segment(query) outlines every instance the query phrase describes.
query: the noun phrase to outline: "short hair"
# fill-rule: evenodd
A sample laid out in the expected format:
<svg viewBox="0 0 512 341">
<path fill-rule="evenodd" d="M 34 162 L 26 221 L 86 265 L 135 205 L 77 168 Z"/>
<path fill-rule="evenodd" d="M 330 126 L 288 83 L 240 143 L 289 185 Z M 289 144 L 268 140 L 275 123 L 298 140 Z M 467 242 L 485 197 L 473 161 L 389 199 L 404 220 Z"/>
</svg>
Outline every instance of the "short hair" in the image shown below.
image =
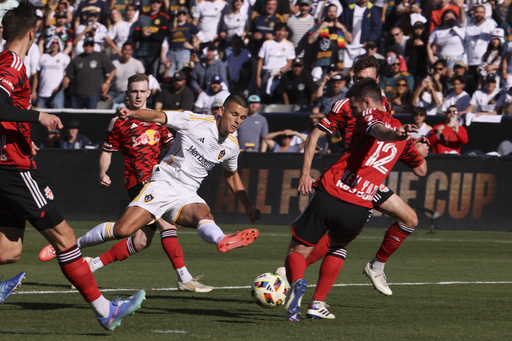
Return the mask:
<svg viewBox="0 0 512 341">
<path fill-rule="evenodd" d="M 439 59 L 432 65 L 436 66 L 434 65 L 440 64 L 444 67 L 447 67 L 447 61 L 444 59 Z"/>
<path fill-rule="evenodd" d="M 412 111 L 412 115 L 416 114 L 414 113 L 422 114 L 424 116 L 428 115 L 427 114 L 426 109 L 423 107 L 419 107 L 415 106 Z"/>
<path fill-rule="evenodd" d="M 18 6 L 6 12 L 2 20 L 2 24 L 4 29 L 3 34 L 3 38 L 8 42 L 18 39 L 22 39 L 31 29 L 35 30 L 38 19 L 34 5 L 29 0 L 20 0 Z"/>
<path fill-rule="evenodd" d="M 464 76 L 454 76 L 453 78 L 452 76 L 451 83 L 452 83 L 457 80 L 461 83 L 464 84 L 466 84 L 466 80 Z"/>
<path fill-rule="evenodd" d="M 224 107 L 227 107 L 230 103 L 234 103 L 239 105 L 244 108 L 249 109 L 249 103 L 246 98 L 242 95 L 238 94 L 232 94 L 228 96 L 224 102 Z"/>
<path fill-rule="evenodd" d="M 451 108 L 455 108 L 458 112 L 458 107 L 454 104 L 450 105 L 446 110 L 445 113 L 447 113 L 450 109 Z"/>
<path fill-rule="evenodd" d="M 127 42 L 123 43 L 122 48 L 124 48 L 126 46 L 131 46 L 133 50 L 134 48 L 134 43 L 130 41 L 125 41 Z"/>
<path fill-rule="evenodd" d="M 127 5 L 126 4 L 125 11 L 129 9 L 130 8 L 135 11 L 137 10 L 137 6 L 135 4 L 131 3 Z"/>
<path fill-rule="evenodd" d="M 338 9 L 338 7 L 333 3 L 332 3 L 328 5 L 326 9 L 326 11 L 328 11 L 330 7 L 334 6 L 334 8 L 335 6 L 337 11 Z"/>
<path fill-rule="evenodd" d="M 379 76 L 379 72 L 380 64 L 378 60 L 373 56 L 366 55 L 361 58 L 353 65 L 354 73 L 356 75 L 363 70 L 369 68 L 374 68 L 376 71 L 376 76 Z"/>
<path fill-rule="evenodd" d="M 373 101 L 378 103 L 382 101 L 382 92 L 376 81 L 376 80 L 370 78 L 366 78 L 353 85 L 346 94 L 346 98 L 350 98 L 354 97 L 355 101 L 360 101 L 365 98 L 369 98 Z"/>
<path fill-rule="evenodd" d="M 135 82 L 140 82 L 145 81 L 149 83 L 149 78 L 146 74 L 140 73 L 138 73 L 133 75 L 128 78 L 128 83 L 127 88 L 130 89 L 130 85 Z"/>
<path fill-rule="evenodd" d="M 278 31 L 282 29 L 283 28 L 285 28 L 287 32 L 289 32 L 289 28 L 287 24 L 285 23 L 287 22 L 280 22 L 275 25 L 274 31 Z"/>
</svg>

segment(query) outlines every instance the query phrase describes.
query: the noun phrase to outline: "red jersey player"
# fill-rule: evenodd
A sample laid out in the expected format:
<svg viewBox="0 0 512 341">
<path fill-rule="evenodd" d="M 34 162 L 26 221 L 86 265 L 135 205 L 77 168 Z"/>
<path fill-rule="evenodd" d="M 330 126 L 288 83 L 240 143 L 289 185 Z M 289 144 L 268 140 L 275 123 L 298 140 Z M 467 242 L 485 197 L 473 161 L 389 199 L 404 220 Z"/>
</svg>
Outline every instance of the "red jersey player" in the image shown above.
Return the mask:
<svg viewBox="0 0 512 341">
<path fill-rule="evenodd" d="M 347 94 L 353 106 L 353 112 L 361 112 L 356 121 L 356 128 L 348 149 L 319 179 L 319 186 L 305 210 L 292 225 L 292 238 L 285 264 L 288 278 L 292 284 L 287 302 L 287 312 L 288 320 L 293 322 L 298 321 L 301 300 L 307 285 L 303 277 L 307 258 L 315 246 L 327 231 L 331 241 L 330 248 L 321 265 L 319 281 L 307 314 L 310 318 L 335 318 L 326 308 L 324 299 L 335 281 L 346 257 L 346 247 L 361 231 L 364 225 L 372 215 L 372 201 L 382 182 L 399 159 L 408 165 L 416 175 L 424 175 L 426 171 L 426 164 L 410 138 L 410 133 L 416 130 L 414 126 L 408 125 L 403 126 L 387 112 L 382 103 L 381 91 L 374 79 L 364 79 L 353 86 Z"/>
<path fill-rule="evenodd" d="M 77 247 L 74 232 L 64 219 L 60 209 L 54 199 L 54 195 L 36 168 L 30 135 L 31 131 L 31 123 L 0 122 L 0 264 L 12 263 L 18 260 L 21 252 L 26 219 L 55 247 L 59 264 L 64 275 L 78 290 L 93 309 L 101 325 L 108 330 L 112 330 L 121 323 L 122 319 L 137 310 L 145 296 L 145 292 L 141 290 L 131 297 L 127 299 L 110 302 L 106 300 L 98 289 L 93 275 Z M 27 0 L 20 0 L 17 7 L 6 12 L 2 20 L 4 29 L 3 36 L 6 41 L 6 50 L 0 54 L 0 102 L 9 104 L 19 109 L 31 109 L 30 88 L 24 64 L 24 58 L 34 42 L 37 18 L 34 6 Z M 1 290 L 5 289 L 3 284 Z"/>
</svg>

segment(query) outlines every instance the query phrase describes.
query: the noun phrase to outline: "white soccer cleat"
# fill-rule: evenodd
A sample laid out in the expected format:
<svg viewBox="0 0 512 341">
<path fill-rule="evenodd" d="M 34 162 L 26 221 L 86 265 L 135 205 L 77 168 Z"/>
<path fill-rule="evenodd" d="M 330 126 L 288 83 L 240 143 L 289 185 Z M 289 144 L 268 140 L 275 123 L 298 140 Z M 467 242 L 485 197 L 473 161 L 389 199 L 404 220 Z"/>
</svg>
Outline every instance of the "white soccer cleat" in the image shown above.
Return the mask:
<svg viewBox="0 0 512 341">
<path fill-rule="evenodd" d="M 279 267 L 273 272 L 282 278 L 288 289 L 289 287 L 290 289 L 290 285 L 287 279 L 286 274 L 286 268 L 284 267 Z"/>
<path fill-rule="evenodd" d="M 186 283 L 185 283 L 178 281 L 178 289 L 181 291 L 187 291 L 205 293 L 209 292 L 213 290 L 212 286 L 205 285 L 199 282 L 198 280 L 204 276 L 202 275 L 201 275 L 194 278 L 190 281 Z"/>
<path fill-rule="evenodd" d="M 381 293 L 387 296 L 391 296 L 392 292 L 387 283 L 387 280 L 383 270 L 381 271 L 372 269 L 372 265 L 369 261 L 364 268 L 363 272 L 371 281 L 375 289 Z"/>
<path fill-rule="evenodd" d="M 335 315 L 331 313 L 327 310 L 328 305 L 325 302 L 321 301 L 312 301 L 307 311 L 307 318 L 316 319 L 335 319 Z"/>
</svg>

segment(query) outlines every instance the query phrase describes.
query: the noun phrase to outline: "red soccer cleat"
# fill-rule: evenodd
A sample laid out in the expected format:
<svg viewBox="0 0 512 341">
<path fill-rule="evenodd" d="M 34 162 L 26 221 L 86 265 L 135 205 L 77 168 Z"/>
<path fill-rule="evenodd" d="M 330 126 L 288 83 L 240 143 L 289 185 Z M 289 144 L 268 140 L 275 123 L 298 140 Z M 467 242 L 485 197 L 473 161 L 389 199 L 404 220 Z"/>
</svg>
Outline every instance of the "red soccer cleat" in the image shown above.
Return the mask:
<svg viewBox="0 0 512 341">
<path fill-rule="evenodd" d="M 55 258 L 56 258 L 56 253 L 54 247 L 51 245 L 47 245 L 40 251 L 39 255 L 39 259 L 42 261 L 49 261 Z"/>
<path fill-rule="evenodd" d="M 218 251 L 224 253 L 233 249 L 250 245 L 257 238 L 259 233 L 257 229 L 249 229 L 238 232 L 226 235 L 217 245 Z"/>
</svg>

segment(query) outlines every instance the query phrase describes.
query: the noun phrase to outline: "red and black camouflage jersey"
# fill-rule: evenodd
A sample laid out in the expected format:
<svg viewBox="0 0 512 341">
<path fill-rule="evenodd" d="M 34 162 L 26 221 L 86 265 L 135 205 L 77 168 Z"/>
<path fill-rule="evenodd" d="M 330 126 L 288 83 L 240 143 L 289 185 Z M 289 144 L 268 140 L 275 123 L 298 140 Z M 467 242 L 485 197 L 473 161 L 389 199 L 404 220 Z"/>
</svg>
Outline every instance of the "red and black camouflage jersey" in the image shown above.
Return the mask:
<svg viewBox="0 0 512 341">
<path fill-rule="evenodd" d="M 153 166 L 159 162 L 159 158 L 161 151 L 161 147 L 173 140 L 173 136 L 166 127 L 156 123 L 144 122 L 136 119 L 122 120 L 115 116 L 110 123 L 106 135 L 106 139 L 102 149 L 109 152 L 114 152 L 120 150 L 124 158 L 125 170 L 124 176 L 125 186 L 128 189 L 139 183 L 146 181 L 151 175 Z"/>
<path fill-rule="evenodd" d="M 331 134 L 332 134 L 339 130 L 341 136 L 344 140 L 347 147 L 354 130 L 356 122 L 356 118 L 352 116 L 351 111 L 350 102 L 348 98 L 334 103 L 329 112 L 317 125 L 319 129 Z M 391 112 L 391 108 L 384 94 L 382 97 L 382 104 L 386 109 L 387 112 Z"/>
<path fill-rule="evenodd" d="M 415 147 L 412 139 L 396 142 L 385 142 L 377 140 L 367 132 L 375 124 L 382 124 L 391 129 L 395 130 L 403 124 L 396 119 L 388 112 L 383 112 L 376 109 L 369 109 L 362 112 L 357 119 L 355 130 L 348 148 L 338 161 L 329 168 L 319 179 L 320 186 L 330 194 L 344 201 L 372 209 L 372 201 L 378 189 L 395 164 L 399 160 L 411 168 L 415 168 L 423 164 L 423 159 Z"/>
<path fill-rule="evenodd" d="M 35 169 L 36 165 L 32 155 L 31 141 L 32 123 L 22 122 L 0 122 L 0 166 L 9 166 L 24 169 Z M 32 109 L 31 94 L 29 81 L 24 63 L 16 53 L 7 50 L 0 53 L 0 91 L 4 91 L 9 95 L 8 104 L 21 109 Z"/>
</svg>

